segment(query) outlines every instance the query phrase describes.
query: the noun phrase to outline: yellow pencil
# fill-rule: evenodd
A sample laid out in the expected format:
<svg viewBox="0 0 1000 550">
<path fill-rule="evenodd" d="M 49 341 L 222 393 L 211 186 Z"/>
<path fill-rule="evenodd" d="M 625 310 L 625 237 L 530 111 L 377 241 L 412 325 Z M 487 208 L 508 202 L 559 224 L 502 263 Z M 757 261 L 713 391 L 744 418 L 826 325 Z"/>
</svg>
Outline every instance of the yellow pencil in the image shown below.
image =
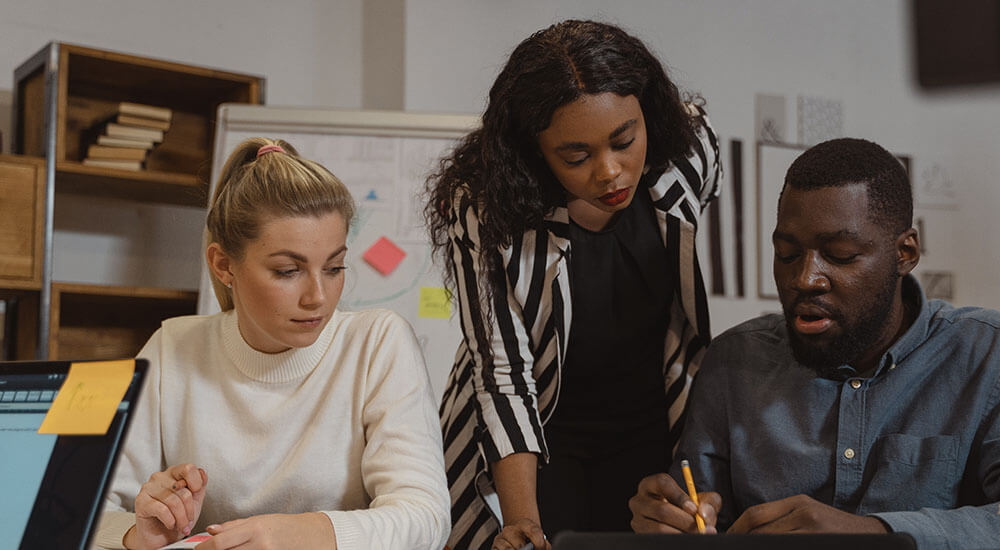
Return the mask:
<svg viewBox="0 0 1000 550">
<path fill-rule="evenodd" d="M 688 460 L 682 460 L 681 463 L 682 471 L 689 495 L 691 499 L 698 508 L 699 502 L 698 497 L 693 480 Z M 695 517 L 699 533 L 704 534 L 705 532 L 705 523 L 699 512 L 696 512 Z"/>
</svg>

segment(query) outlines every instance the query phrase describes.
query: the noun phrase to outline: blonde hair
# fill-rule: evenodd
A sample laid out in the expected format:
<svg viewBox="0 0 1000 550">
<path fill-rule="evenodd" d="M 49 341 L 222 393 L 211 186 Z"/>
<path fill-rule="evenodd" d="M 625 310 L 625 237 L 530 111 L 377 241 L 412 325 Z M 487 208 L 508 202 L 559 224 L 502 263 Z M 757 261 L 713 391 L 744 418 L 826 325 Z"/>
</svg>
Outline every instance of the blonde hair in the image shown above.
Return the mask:
<svg viewBox="0 0 1000 550">
<path fill-rule="evenodd" d="M 240 260 L 248 243 L 259 237 L 259 229 L 268 217 L 317 216 L 338 212 L 349 226 L 354 213 L 354 202 L 345 185 L 328 170 L 319 164 L 299 156 L 297 150 L 285 141 L 258 137 L 247 139 L 238 145 L 226 161 L 214 192 L 207 217 L 205 246 L 216 242 L 229 257 Z M 209 270 L 214 291 L 222 312 L 233 309 L 232 291 Z M 280 146 L 283 151 L 268 152 L 258 155 L 260 148 L 266 146 Z"/>
</svg>

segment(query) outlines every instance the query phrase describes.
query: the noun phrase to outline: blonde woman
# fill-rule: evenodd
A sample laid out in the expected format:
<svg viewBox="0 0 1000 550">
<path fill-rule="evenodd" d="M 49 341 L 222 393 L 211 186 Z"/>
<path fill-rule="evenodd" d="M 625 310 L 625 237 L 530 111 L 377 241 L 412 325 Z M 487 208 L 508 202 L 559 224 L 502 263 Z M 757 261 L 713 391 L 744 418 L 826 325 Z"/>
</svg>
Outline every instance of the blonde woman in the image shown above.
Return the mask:
<svg viewBox="0 0 1000 550">
<path fill-rule="evenodd" d="M 448 499 L 437 414 L 421 352 L 409 325 L 399 316 L 383 309 L 349 313 L 335 309 L 343 289 L 347 231 L 355 206 L 344 184 L 323 167 L 301 157 L 287 142 L 253 138 L 239 145 L 226 163 L 208 213 L 206 257 L 222 313 L 166 320 L 138 355 L 150 361 L 150 371 L 105 510 L 97 541 L 106 547 L 157 548 L 204 530 L 213 536 L 198 548 L 442 548 L 449 531 Z"/>
</svg>

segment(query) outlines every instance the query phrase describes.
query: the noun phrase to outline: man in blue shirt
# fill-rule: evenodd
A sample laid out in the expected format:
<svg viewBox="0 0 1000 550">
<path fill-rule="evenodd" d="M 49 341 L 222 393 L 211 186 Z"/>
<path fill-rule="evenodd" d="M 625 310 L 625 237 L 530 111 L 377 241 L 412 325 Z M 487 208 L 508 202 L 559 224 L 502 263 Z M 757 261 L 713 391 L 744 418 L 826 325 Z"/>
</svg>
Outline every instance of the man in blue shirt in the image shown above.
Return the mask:
<svg viewBox="0 0 1000 550">
<path fill-rule="evenodd" d="M 810 532 L 876 533 L 891 531 L 911 533 L 921 548 L 1000 548 L 1000 312 L 979 308 L 955 308 L 939 300 L 928 301 L 911 272 L 919 260 L 918 236 L 912 225 L 912 196 L 905 172 L 894 157 L 873 142 L 841 138 L 817 145 L 800 156 L 789 168 L 780 200 L 774 237 L 774 273 L 784 314 L 762 316 L 729 330 L 713 341 L 693 385 L 687 419 L 671 473 L 647 476 L 630 502 L 633 529 L 639 532 L 696 532 L 694 513 L 698 509 L 710 532 L 751 533 Z M 690 460 L 701 503 L 697 508 L 679 484 L 681 459 Z"/>
</svg>

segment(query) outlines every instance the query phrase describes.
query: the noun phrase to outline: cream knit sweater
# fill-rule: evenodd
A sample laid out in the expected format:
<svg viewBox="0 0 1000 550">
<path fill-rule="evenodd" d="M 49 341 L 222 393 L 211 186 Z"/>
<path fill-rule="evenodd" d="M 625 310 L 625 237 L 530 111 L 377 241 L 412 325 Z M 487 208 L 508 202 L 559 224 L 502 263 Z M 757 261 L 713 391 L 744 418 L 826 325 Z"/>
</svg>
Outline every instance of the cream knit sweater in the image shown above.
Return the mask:
<svg viewBox="0 0 1000 550">
<path fill-rule="evenodd" d="M 444 472 L 439 421 L 419 346 L 407 322 L 388 310 L 373 310 L 351 313 L 337 311 L 314 345 L 277 354 L 264 354 L 251 349 L 240 336 L 234 312 L 166 320 L 138 355 L 150 361 L 150 367 L 96 538 L 99 547 L 120 548 L 123 535 L 134 522 L 133 503 L 142 483 L 153 473 L 177 464 L 192 463 L 207 470 L 209 482 L 201 515 L 193 532 L 202 531 L 207 525 L 264 513 L 326 512 L 335 528 L 338 549 L 442 549 L 450 527 L 448 491 Z"/>
</svg>

